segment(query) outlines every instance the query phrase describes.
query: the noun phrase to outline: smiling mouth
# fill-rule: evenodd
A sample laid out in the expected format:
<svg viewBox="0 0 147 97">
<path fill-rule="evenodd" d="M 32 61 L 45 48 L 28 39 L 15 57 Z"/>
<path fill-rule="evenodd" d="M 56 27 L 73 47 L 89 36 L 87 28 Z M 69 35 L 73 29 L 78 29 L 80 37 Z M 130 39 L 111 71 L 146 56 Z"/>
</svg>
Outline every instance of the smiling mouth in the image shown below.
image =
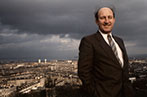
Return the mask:
<svg viewBox="0 0 147 97">
<path fill-rule="evenodd" d="M 104 26 L 111 26 L 111 23 L 104 23 Z"/>
</svg>

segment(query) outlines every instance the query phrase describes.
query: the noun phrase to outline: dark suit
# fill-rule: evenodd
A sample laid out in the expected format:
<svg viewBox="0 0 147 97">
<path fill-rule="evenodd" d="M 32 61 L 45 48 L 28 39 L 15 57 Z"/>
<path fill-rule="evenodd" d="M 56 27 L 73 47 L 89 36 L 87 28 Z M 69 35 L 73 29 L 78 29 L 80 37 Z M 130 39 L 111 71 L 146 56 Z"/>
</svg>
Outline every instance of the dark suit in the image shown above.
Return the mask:
<svg viewBox="0 0 147 97">
<path fill-rule="evenodd" d="M 83 86 L 83 91 L 84 89 L 85 93 L 88 93 L 97 97 L 133 97 L 133 92 L 132 88 L 128 79 L 128 58 L 125 47 L 124 46 L 123 40 L 115 36 L 113 36 L 113 37 L 121 49 L 123 54 L 124 64 L 124 65 L 122 68 L 121 66 L 113 52 L 111 48 L 105 41 L 102 36 L 98 31 L 97 33 L 84 37 L 81 41 L 79 49 L 80 53 L 79 51 L 78 70 L 78 74 L 80 79 L 81 79 Z"/>
</svg>

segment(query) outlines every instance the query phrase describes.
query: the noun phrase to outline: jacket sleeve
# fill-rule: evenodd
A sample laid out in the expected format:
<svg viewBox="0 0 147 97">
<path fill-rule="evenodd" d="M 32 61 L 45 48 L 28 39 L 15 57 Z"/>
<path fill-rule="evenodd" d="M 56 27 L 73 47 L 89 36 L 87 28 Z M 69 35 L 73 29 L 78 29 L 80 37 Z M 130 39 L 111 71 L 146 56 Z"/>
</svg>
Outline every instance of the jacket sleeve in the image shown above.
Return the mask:
<svg viewBox="0 0 147 97">
<path fill-rule="evenodd" d="M 93 83 L 92 75 L 93 65 L 93 57 L 94 53 L 92 44 L 90 40 L 87 39 L 89 38 L 83 38 L 81 41 L 79 48 L 79 53 L 78 68 L 78 75 L 81 80 L 85 90 L 90 93 L 94 94 L 95 89 Z"/>
</svg>

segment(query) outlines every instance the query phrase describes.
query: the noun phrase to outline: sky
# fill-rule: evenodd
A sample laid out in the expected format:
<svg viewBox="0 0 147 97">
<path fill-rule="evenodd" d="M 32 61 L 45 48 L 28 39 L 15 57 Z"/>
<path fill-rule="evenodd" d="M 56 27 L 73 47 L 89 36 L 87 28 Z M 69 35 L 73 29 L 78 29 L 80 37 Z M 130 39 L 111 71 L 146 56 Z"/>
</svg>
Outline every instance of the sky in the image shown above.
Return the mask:
<svg viewBox="0 0 147 97">
<path fill-rule="evenodd" d="M 43 58 L 50 59 L 71 59 L 78 58 L 78 49 L 81 38 L 85 36 L 96 32 L 98 28 L 95 22 L 94 13 L 98 7 L 102 4 L 110 4 L 115 6 L 116 18 L 116 22 L 113 30 L 113 34 L 120 37 L 124 40 L 127 51 L 129 56 L 133 56 L 143 54 L 147 54 L 147 29 L 146 25 L 147 21 L 147 0 L 0 0 L 0 59 L 14 58 L 17 59 L 39 59 L 37 58 L 45 59 Z"/>
</svg>

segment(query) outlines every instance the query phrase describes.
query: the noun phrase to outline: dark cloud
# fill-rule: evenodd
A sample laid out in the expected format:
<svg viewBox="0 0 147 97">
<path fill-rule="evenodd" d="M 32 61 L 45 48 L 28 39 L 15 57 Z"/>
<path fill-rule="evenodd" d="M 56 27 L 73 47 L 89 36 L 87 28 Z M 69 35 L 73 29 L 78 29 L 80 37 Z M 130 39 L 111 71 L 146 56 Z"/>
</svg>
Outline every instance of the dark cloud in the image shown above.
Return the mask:
<svg viewBox="0 0 147 97">
<path fill-rule="evenodd" d="M 138 54 L 138 53 L 142 54 L 147 52 L 147 43 L 146 45 L 147 37 L 146 30 L 147 16 L 146 18 L 147 12 L 147 8 L 145 4 L 147 3 L 145 0 L 116 0 L 91 0 L 93 1 L 85 0 L 0 0 L 0 58 L 5 57 L 19 57 L 23 56 L 27 57 L 44 56 L 51 58 L 55 58 L 70 57 L 77 56 L 78 49 L 78 45 L 81 38 L 86 35 L 96 32 L 98 26 L 95 24 L 94 13 L 97 7 L 103 3 L 109 3 L 113 4 L 116 8 L 116 23 L 114 28 L 113 33 L 123 38 L 126 44 L 129 54 Z M 69 50 L 65 48 L 72 48 Z"/>
<path fill-rule="evenodd" d="M 26 1 L 18 0 L 7 0 L 1 3 L 0 1 L 0 15 L 2 24 L 11 26 L 14 28 L 21 30 L 21 32 L 29 32 L 41 34 L 50 34 L 77 33 L 81 32 L 81 28 L 83 28 L 82 31 L 88 33 L 86 32 L 90 32 L 90 30 L 93 24 L 93 18 L 90 17 L 92 16 L 87 16 L 92 13 L 92 11 L 88 11 L 93 7 L 88 7 L 89 3 L 91 5 L 92 3 L 87 0 L 86 0 L 83 2 L 80 0 L 72 1 L 74 0 L 58 0 L 52 1 L 46 0 L 40 1 L 42 0 L 24 0 Z M 85 30 L 83 29 L 86 28 L 89 27 L 89 29 Z"/>
</svg>

